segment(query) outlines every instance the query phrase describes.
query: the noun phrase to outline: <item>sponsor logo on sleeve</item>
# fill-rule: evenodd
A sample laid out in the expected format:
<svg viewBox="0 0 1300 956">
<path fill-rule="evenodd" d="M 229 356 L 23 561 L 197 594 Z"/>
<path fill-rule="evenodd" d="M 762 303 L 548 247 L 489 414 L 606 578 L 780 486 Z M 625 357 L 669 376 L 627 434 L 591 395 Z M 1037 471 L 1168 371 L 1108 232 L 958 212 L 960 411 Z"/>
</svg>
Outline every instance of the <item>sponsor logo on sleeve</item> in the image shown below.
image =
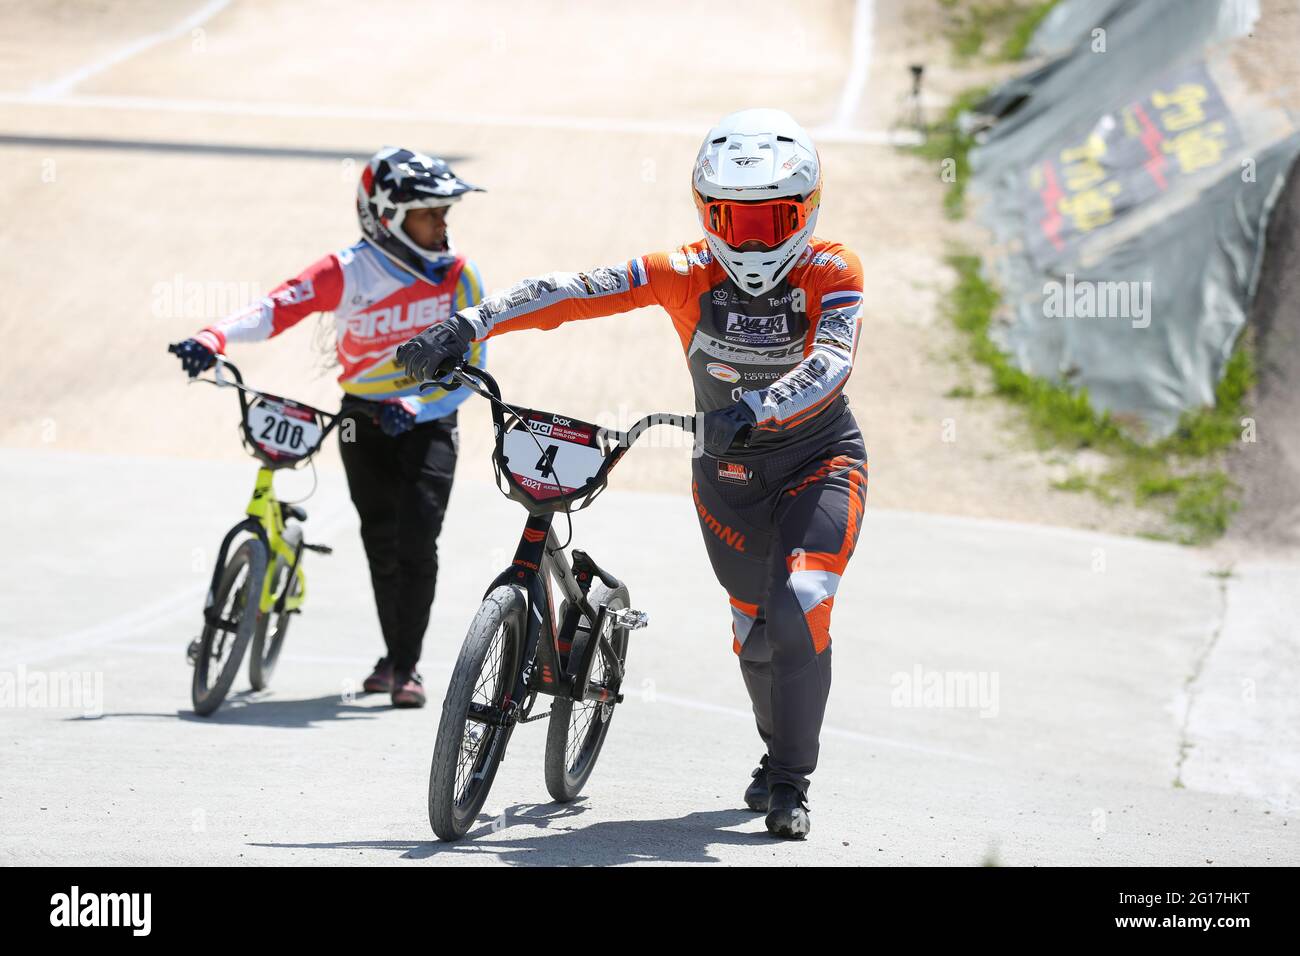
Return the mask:
<svg viewBox="0 0 1300 956">
<path fill-rule="evenodd" d="M 706 247 L 705 249 L 695 249 L 685 252 L 680 250 L 669 253 L 669 262 L 674 271 L 682 275 L 688 275 L 692 267 L 703 268 L 708 266 L 712 261 L 712 255 Z"/>
<path fill-rule="evenodd" d="M 832 265 L 838 270 L 843 270 L 847 269 L 847 262 L 840 256 L 826 252 L 822 252 L 814 255 L 812 259 L 812 265 L 817 266 Z"/>
<path fill-rule="evenodd" d="M 835 314 L 829 314 L 822 317 L 817 326 L 815 344 L 826 345 L 851 351 L 853 347 L 855 329 L 852 323 Z"/>
<path fill-rule="evenodd" d="M 578 278 L 582 283 L 588 295 L 598 295 L 618 291 L 623 288 L 624 282 L 623 275 L 618 271 L 607 267 L 603 267 L 585 272 L 578 273 Z"/>
<path fill-rule="evenodd" d="M 479 314 L 485 318 L 490 319 L 513 308 L 517 308 L 539 300 L 557 291 L 558 284 L 554 276 L 547 276 L 542 278 L 526 280 L 509 289 L 491 296 L 478 306 Z"/>
<path fill-rule="evenodd" d="M 278 306 L 285 306 L 307 301 L 315 298 L 313 281 L 309 280 L 294 280 L 285 288 L 272 293 L 271 300 Z"/>
</svg>

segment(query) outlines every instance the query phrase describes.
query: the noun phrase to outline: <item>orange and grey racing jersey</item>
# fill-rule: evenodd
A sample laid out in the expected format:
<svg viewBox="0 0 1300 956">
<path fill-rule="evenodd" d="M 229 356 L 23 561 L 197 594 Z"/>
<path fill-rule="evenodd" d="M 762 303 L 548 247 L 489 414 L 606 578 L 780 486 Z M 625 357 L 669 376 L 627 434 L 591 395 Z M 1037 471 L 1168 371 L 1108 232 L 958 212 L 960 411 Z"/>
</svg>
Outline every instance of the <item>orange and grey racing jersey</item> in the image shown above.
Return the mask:
<svg viewBox="0 0 1300 956">
<path fill-rule="evenodd" d="M 396 264 L 365 240 L 321 259 L 250 306 L 205 328 L 194 337 L 214 352 L 224 352 L 227 342 L 261 341 L 279 334 L 315 312 L 333 312 L 336 325 L 340 385 L 346 394 L 368 400 L 398 402 L 423 422 L 447 416 L 467 398 L 467 390 L 434 389 L 420 393 L 418 384 L 394 362 L 395 349 L 414 334 L 445 319 L 454 312 L 475 306 L 482 298 L 482 282 L 475 264 L 457 255 L 437 282 L 421 279 Z M 485 366 L 486 343 L 473 343 L 466 357 L 476 367 Z"/>
<path fill-rule="evenodd" d="M 520 328 L 550 329 L 569 321 L 626 312 L 639 307 L 658 305 L 667 311 L 680 338 L 694 383 L 697 412 L 709 412 L 743 400 L 757 420 L 746 451 L 735 454 L 739 458 L 827 432 L 846 414 L 846 399 L 840 394 L 850 374 L 860 334 L 863 279 L 859 257 L 841 245 L 814 238 L 785 279 L 766 293 L 750 297 L 731 281 L 702 240 L 668 253 L 649 254 L 618 265 L 574 273 L 555 273 L 521 282 L 458 314 L 473 326 L 476 340 Z"/>
</svg>

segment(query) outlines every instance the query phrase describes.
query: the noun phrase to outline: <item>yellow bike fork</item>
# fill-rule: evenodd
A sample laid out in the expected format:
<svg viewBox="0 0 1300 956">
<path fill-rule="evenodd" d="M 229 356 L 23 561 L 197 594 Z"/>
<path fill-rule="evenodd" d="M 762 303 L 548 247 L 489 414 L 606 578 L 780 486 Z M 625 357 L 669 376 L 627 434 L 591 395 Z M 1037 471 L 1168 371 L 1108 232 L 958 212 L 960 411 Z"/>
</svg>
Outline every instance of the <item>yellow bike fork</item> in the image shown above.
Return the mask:
<svg viewBox="0 0 1300 956">
<path fill-rule="evenodd" d="M 278 596 L 275 590 L 275 577 L 276 557 L 280 556 L 293 571 L 292 578 L 284 582 L 285 596 L 282 609 L 286 612 L 300 610 L 306 595 L 306 581 L 301 562 L 302 543 L 295 548 L 284 537 L 285 523 L 283 510 L 273 490 L 274 471 L 263 466 L 258 472 L 252 496 L 246 511 L 247 515 L 260 523 L 265 533 L 265 542 L 269 548 L 267 567 L 259 603 L 259 612 L 265 614 L 276 606 Z M 297 580 L 297 588 L 293 588 L 293 579 Z"/>
</svg>

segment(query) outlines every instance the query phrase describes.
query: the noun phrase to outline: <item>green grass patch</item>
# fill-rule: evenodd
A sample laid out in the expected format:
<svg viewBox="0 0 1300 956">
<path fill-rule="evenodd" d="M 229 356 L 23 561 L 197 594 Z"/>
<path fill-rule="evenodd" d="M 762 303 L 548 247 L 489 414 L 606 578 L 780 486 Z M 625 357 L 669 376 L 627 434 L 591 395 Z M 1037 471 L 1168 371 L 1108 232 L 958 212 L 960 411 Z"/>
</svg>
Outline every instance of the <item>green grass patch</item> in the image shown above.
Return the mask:
<svg viewBox="0 0 1300 956">
<path fill-rule="evenodd" d="M 1190 544 L 1208 543 L 1223 534 L 1239 504 L 1236 487 L 1216 463 L 1220 453 L 1240 440 L 1246 397 L 1256 378 L 1249 343 L 1243 339 L 1229 361 L 1217 387 L 1215 407 L 1184 414 L 1175 432 L 1154 445 L 1144 445 L 1122 429 L 1110 415 L 1093 409 L 1085 389 L 1075 389 L 1031 376 L 1014 366 L 988 334 L 993 315 L 1001 299 L 996 289 L 982 277 L 979 257 L 959 251 L 946 258 L 959 277 L 945 305 L 949 319 L 966 335 L 972 357 L 990 370 L 995 393 L 1022 407 L 1032 436 L 1040 448 L 1094 449 L 1108 455 L 1112 467 L 1095 477 L 1074 473 L 1052 486 L 1068 493 L 1088 491 L 1110 504 L 1129 498 L 1137 505 L 1160 508 L 1178 530 L 1177 539 Z"/>
<path fill-rule="evenodd" d="M 1015 60 L 1021 58 L 1037 26 L 1058 0 L 943 0 L 939 0 L 947 12 L 945 32 L 955 59 L 961 64 L 981 56 L 987 49 L 996 48 L 996 52 L 987 58 L 995 60 Z"/>
<path fill-rule="evenodd" d="M 1174 432 L 1158 446 L 1161 450 L 1175 454 L 1202 456 L 1227 448 L 1241 440 L 1243 430 L 1242 419 L 1247 416 L 1246 398 L 1256 381 L 1256 372 L 1251 348 L 1243 343 L 1230 357 L 1216 387 L 1214 407 L 1184 414 Z"/>
<path fill-rule="evenodd" d="M 986 96 L 988 89 L 981 87 L 966 91 L 954 100 L 939 121 L 927 127 L 923 144 L 906 148 L 915 155 L 934 164 L 941 179 L 947 186 L 943 202 L 945 214 L 951 219 L 961 219 L 965 211 L 965 189 L 969 174 L 968 152 L 974 145 L 974 137 L 962 132 L 958 124 L 958 118 Z"/>
<path fill-rule="evenodd" d="M 1013 23 L 1002 44 L 999 58 L 1005 61 L 1015 61 L 1023 58 L 1033 34 L 1041 22 L 1056 4 L 1057 0 L 1045 0 L 1032 5 Z"/>
<path fill-rule="evenodd" d="M 1085 492 L 1091 489 L 1091 483 L 1087 475 L 1080 474 L 1071 474 L 1065 479 L 1052 483 L 1051 486 L 1055 489 L 1068 492 Z"/>
</svg>

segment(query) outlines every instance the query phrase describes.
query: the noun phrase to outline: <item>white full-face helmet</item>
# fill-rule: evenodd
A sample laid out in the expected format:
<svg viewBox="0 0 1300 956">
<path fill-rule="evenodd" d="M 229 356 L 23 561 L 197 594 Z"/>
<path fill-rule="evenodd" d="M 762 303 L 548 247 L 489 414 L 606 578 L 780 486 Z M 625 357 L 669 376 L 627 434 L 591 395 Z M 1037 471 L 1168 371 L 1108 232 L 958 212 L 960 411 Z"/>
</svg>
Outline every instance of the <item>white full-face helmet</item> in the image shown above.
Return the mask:
<svg viewBox="0 0 1300 956">
<path fill-rule="evenodd" d="M 726 115 L 708 134 L 699 151 L 693 173 L 693 189 L 700 220 L 713 255 L 740 289 L 754 297 L 776 286 L 793 267 L 813 235 L 820 201 L 821 173 L 818 155 L 809 134 L 787 113 L 773 109 L 750 109 Z"/>
</svg>

